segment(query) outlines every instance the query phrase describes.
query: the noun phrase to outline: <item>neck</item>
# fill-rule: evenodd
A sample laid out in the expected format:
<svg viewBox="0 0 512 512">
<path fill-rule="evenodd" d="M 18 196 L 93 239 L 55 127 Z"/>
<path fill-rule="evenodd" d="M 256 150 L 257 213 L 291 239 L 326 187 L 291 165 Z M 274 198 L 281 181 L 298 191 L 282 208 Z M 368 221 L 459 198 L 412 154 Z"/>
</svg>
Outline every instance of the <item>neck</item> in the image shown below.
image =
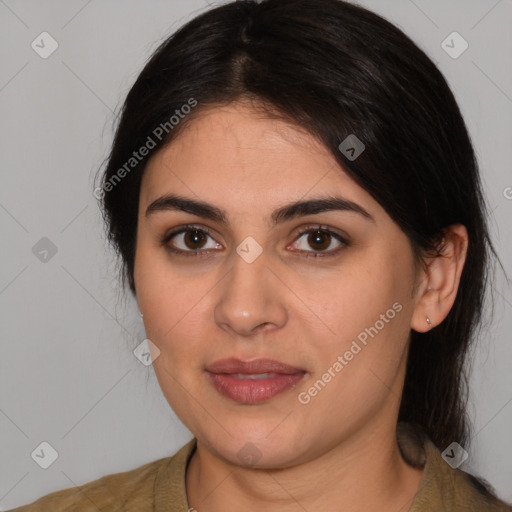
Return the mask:
<svg viewBox="0 0 512 512">
<path fill-rule="evenodd" d="M 199 512 L 227 512 L 243 510 L 247 511 L 290 512 L 300 510 L 330 511 L 335 510 L 360 511 L 372 509 L 382 512 L 405 512 L 409 509 L 420 484 L 423 471 L 409 466 L 401 456 L 396 439 L 396 422 L 381 423 L 374 421 L 363 429 L 359 429 L 328 451 L 311 460 L 296 466 L 282 469 L 256 469 L 242 468 L 219 458 L 198 441 L 197 448 L 187 467 L 186 486 L 189 505 Z"/>
</svg>

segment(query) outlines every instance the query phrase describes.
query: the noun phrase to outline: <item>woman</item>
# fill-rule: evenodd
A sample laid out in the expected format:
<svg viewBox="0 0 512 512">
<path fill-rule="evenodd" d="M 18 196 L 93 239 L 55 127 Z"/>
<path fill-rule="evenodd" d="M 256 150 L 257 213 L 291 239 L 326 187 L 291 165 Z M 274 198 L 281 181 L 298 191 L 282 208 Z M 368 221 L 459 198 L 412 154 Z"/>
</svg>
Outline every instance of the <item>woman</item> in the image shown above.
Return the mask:
<svg viewBox="0 0 512 512">
<path fill-rule="evenodd" d="M 486 482 L 462 471 L 470 437 L 465 408 L 465 357 L 481 315 L 492 248 L 489 238 L 478 170 L 468 133 L 452 93 L 435 65 L 398 29 L 372 12 L 339 0 L 266 0 L 228 3 L 202 14 L 180 29 L 157 49 L 128 94 L 102 182 L 94 193 L 101 199 L 109 237 L 123 262 L 123 279 L 136 297 L 144 321 L 154 368 L 166 400 L 195 437 L 176 454 L 135 469 L 51 494 L 17 511 L 58 510 L 258 511 L 263 510 L 504 511 L 512 508 L 495 496 Z"/>
</svg>

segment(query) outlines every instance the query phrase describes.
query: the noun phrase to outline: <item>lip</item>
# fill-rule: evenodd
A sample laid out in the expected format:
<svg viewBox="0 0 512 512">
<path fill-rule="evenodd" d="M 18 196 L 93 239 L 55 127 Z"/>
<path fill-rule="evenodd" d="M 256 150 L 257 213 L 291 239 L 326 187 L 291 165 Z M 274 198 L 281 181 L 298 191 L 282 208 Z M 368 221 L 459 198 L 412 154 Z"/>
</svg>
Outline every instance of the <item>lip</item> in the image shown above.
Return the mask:
<svg viewBox="0 0 512 512">
<path fill-rule="evenodd" d="M 234 358 L 229 358 L 216 361 L 206 367 L 206 370 L 212 373 L 217 373 L 234 374 L 238 373 L 247 374 L 269 373 L 292 374 L 300 372 L 304 372 L 304 370 L 288 365 L 276 360 L 263 358 L 249 361 L 244 361 Z"/>
<path fill-rule="evenodd" d="M 244 361 L 233 358 L 219 360 L 207 366 L 206 370 L 212 384 L 220 394 L 239 403 L 248 404 L 255 404 L 264 402 L 293 387 L 303 378 L 306 371 L 272 359 L 258 359 L 250 361 Z"/>
</svg>

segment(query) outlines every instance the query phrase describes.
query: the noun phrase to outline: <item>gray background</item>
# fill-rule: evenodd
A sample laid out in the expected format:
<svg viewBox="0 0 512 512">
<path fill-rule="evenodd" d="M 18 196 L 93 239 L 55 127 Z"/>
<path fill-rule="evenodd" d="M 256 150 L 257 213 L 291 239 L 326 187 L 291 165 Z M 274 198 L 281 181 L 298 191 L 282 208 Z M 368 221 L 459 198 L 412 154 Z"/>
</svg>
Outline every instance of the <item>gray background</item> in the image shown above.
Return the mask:
<svg viewBox="0 0 512 512">
<path fill-rule="evenodd" d="M 2 236 L 0 276 L 0 335 L 2 356 L 0 360 L 0 426 L 1 434 L 0 511 L 24 504 L 52 491 L 84 483 L 113 472 L 124 471 L 172 454 L 190 438 L 190 434 L 174 415 L 162 395 L 151 367 L 143 366 L 130 351 L 145 337 L 133 298 L 119 292 L 115 265 L 104 239 L 101 218 L 92 192 L 94 175 L 108 151 L 112 138 L 112 123 L 119 106 L 148 56 L 165 36 L 209 5 L 204 0 L 114 1 L 30 1 L 0 0 L 0 124 L 1 156 L 0 223 Z M 391 1 L 365 0 L 360 3 L 394 21 L 428 53 L 447 77 L 463 110 L 478 155 L 492 215 L 491 230 L 506 271 L 511 275 L 512 233 L 510 223 L 512 206 L 512 76 L 512 0 L 397 0 Z M 512 501 L 512 385 L 510 332 L 512 328 L 512 295 L 502 275 L 498 274 L 495 315 L 475 355 L 471 414 L 476 428 L 468 459 L 461 468 L 484 475 L 504 498 Z M 43 441 L 49 442 L 60 456 L 46 471 L 34 462 L 30 454 Z M 441 42 L 455 30 L 470 44 L 468 50 L 455 60 L 442 49 Z M 60 46 L 51 56 L 44 60 L 30 46 L 43 30 L 49 32 Z M 57 253 L 43 263 L 32 251 L 33 246 L 45 236 L 57 247 Z"/>
</svg>

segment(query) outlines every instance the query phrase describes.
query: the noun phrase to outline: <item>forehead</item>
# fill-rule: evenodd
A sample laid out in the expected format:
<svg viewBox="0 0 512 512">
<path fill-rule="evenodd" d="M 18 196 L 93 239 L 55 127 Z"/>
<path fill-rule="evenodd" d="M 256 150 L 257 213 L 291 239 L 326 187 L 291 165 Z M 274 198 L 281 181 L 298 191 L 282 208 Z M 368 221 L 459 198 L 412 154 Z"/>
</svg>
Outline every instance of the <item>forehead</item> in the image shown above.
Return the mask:
<svg viewBox="0 0 512 512">
<path fill-rule="evenodd" d="M 355 182 L 340 166 L 336 159 L 324 145 L 304 129 L 283 120 L 271 118 L 263 112 L 243 103 L 239 103 L 207 110 L 194 117 L 174 140 L 151 158 L 146 168 L 141 187 L 141 206 L 146 205 L 163 193 L 175 193 L 202 199 L 229 209 L 229 205 L 238 206 L 240 210 L 272 208 L 279 204 L 325 193 L 342 195 L 352 200 L 365 204 L 367 208 L 378 207 L 370 195 Z"/>
</svg>

